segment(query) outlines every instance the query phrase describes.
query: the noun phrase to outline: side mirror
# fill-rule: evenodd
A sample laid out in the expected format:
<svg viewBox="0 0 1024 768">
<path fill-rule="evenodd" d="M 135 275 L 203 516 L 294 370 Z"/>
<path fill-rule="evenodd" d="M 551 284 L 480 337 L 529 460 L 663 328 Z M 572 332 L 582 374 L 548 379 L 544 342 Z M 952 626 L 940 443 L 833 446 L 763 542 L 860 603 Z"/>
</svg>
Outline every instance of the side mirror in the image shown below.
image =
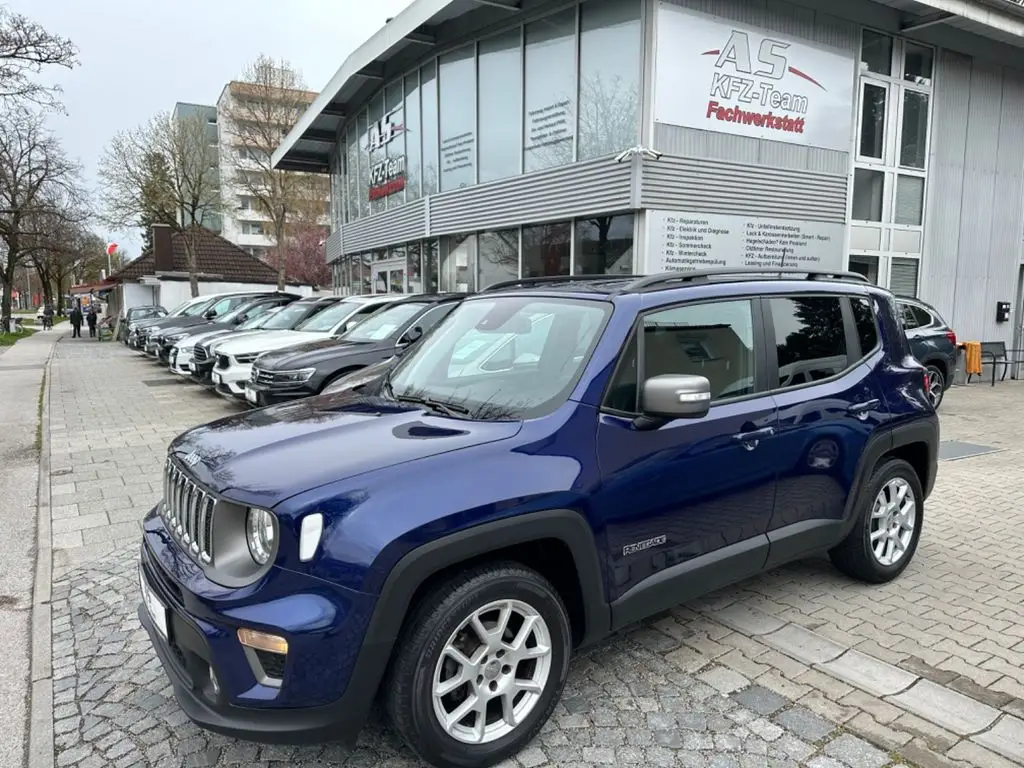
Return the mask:
<svg viewBox="0 0 1024 768">
<path fill-rule="evenodd" d="M 242 314 L 234 319 L 234 324 L 238 325 L 248 320 L 248 314 Z"/>
<path fill-rule="evenodd" d="M 404 349 L 421 338 L 423 334 L 423 329 L 419 326 L 415 326 L 407 331 L 399 340 L 396 346 L 400 349 Z"/>
<path fill-rule="evenodd" d="M 204 313 L 204 319 L 211 319 L 216 318 L 217 314 L 216 310 L 211 308 Z"/>
<path fill-rule="evenodd" d="M 642 418 L 657 420 L 667 420 L 684 418 L 695 419 L 704 417 L 709 411 L 711 400 L 711 389 L 709 380 L 702 376 L 668 374 L 656 376 L 646 380 L 643 385 L 641 400 Z"/>
</svg>

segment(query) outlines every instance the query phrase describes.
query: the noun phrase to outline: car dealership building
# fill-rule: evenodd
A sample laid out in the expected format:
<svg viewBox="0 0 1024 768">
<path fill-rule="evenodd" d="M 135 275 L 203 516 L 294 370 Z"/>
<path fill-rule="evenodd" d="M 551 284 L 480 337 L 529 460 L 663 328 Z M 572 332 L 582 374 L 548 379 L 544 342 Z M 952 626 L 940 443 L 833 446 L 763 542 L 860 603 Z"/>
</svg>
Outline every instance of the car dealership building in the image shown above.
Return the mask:
<svg viewBox="0 0 1024 768">
<path fill-rule="evenodd" d="M 726 266 L 789 266 L 855 270 L 898 293 L 915 295 L 935 305 L 963 339 L 1020 341 L 1024 250 L 1024 6 L 1013 0 L 417 0 L 350 55 L 274 156 L 280 168 L 331 173 L 333 230 L 327 244 L 337 290 L 351 293 L 478 289 L 514 277 L 599 273 L 620 274 Z M 1007 320 L 996 317 L 1000 301 L 1012 306 Z"/>
</svg>

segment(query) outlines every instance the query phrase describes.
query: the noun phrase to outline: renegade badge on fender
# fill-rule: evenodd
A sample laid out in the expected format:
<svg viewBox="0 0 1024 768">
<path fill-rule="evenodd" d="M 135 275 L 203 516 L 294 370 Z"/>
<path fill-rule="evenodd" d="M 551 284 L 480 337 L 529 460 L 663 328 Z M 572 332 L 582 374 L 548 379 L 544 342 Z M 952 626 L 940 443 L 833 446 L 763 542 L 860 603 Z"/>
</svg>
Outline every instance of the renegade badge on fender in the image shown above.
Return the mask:
<svg viewBox="0 0 1024 768">
<path fill-rule="evenodd" d="M 185 713 L 204 728 L 257 741 L 353 740 L 377 696 L 398 733 L 419 755 L 436 766 L 486 767 L 512 756 L 534 737 L 549 717 L 565 683 L 572 651 L 655 612 L 792 560 L 826 551 L 844 574 L 873 584 L 893 580 L 907 567 L 917 547 L 937 466 L 938 422 L 926 388 L 926 370 L 912 355 L 890 294 L 854 275 L 781 270 L 768 274 L 729 271 L 522 280 L 470 296 L 399 359 L 374 395 L 350 391 L 263 408 L 192 429 L 170 444 L 163 499 L 145 518 L 141 557 L 142 619 Z"/>
</svg>

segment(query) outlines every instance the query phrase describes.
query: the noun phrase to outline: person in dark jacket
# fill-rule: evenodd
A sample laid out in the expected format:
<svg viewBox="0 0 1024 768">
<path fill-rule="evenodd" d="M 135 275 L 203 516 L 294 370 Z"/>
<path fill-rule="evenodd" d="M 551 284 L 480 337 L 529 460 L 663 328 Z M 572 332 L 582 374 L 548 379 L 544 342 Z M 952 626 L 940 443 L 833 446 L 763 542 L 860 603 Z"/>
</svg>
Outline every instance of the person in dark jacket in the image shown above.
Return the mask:
<svg viewBox="0 0 1024 768">
<path fill-rule="evenodd" d="M 96 333 L 98 318 L 98 314 L 95 308 L 90 305 L 86 312 L 86 321 L 88 326 L 90 339 L 96 337 Z"/>
<path fill-rule="evenodd" d="M 70 314 L 70 320 L 73 330 L 72 338 L 81 337 L 81 328 L 83 320 L 83 314 L 79 306 L 76 305 L 72 310 Z"/>
</svg>

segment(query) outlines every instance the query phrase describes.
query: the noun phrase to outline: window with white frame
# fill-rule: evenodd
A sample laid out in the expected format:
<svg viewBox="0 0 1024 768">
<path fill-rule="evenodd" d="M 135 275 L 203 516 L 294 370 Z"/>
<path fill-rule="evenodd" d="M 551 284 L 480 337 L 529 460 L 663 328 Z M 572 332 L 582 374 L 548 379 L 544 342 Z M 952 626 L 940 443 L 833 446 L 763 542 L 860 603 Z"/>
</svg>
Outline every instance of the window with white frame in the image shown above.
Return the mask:
<svg viewBox="0 0 1024 768">
<path fill-rule="evenodd" d="M 879 282 L 916 293 L 923 226 L 935 49 L 865 28 L 862 35 L 854 174 L 850 216 L 853 222 L 878 226 L 881 250 L 893 256 L 880 263 L 880 254 L 851 254 L 851 268 L 861 267 Z M 916 249 L 908 247 L 907 243 L 916 243 Z"/>
</svg>

